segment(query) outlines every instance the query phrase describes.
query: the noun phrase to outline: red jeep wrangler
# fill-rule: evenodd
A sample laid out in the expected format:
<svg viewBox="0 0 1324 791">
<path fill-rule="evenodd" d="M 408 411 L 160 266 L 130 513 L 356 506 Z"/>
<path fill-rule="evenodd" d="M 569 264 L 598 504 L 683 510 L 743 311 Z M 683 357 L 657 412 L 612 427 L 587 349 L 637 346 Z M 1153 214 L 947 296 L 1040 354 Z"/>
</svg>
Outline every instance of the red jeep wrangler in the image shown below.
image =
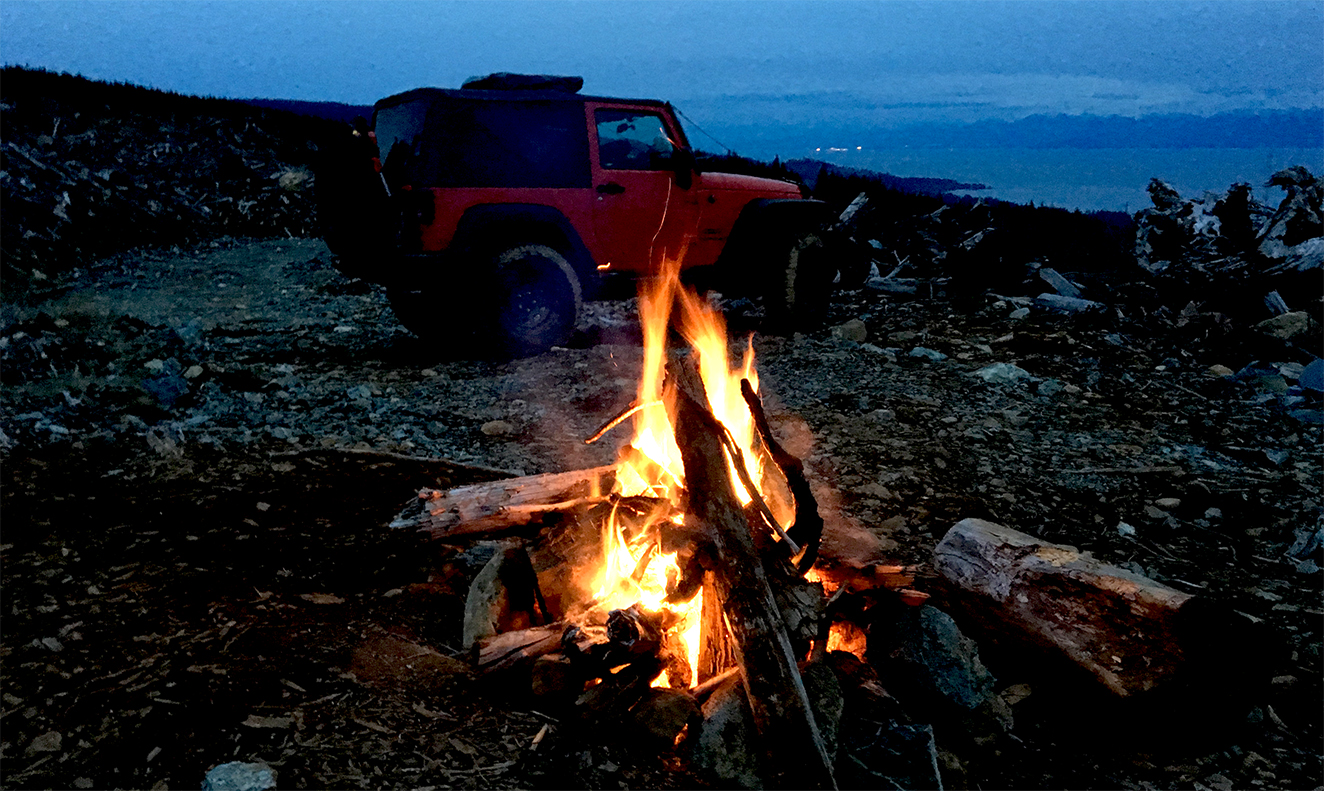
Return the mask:
<svg viewBox="0 0 1324 791">
<path fill-rule="evenodd" d="M 467 82 L 461 90 L 419 88 L 376 102 L 371 132 L 359 125 L 352 142 L 324 154 L 332 158 L 318 174 L 319 207 L 327 241 L 344 273 L 386 285 L 393 309 L 404 326 L 425 339 L 471 335 L 510 357 L 536 354 L 570 338 L 581 302 L 595 294 L 604 273 L 656 273 L 664 257 L 678 257 L 686 274 L 708 273 L 725 293 L 762 296 L 770 325 L 782 329 L 810 326 L 821 320 L 836 271 L 826 264 L 817 232 L 829 218 L 823 203 L 803 199 L 796 183 L 726 173 L 702 172 L 668 102 L 580 96 L 581 78 L 500 74 Z"/>
</svg>

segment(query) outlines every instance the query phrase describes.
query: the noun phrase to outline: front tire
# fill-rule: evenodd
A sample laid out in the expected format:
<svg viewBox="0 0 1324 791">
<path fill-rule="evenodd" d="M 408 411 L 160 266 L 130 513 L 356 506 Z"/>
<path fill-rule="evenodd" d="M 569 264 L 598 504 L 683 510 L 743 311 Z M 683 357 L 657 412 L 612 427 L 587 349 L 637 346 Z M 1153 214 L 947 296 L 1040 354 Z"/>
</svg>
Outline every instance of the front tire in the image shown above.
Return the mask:
<svg viewBox="0 0 1324 791">
<path fill-rule="evenodd" d="M 786 334 L 817 329 L 826 317 L 836 271 L 829 263 L 822 239 L 817 234 L 796 234 L 784 246 L 777 262 L 779 266 L 769 273 L 769 280 L 764 297 L 765 316 L 771 332 Z"/>
</svg>

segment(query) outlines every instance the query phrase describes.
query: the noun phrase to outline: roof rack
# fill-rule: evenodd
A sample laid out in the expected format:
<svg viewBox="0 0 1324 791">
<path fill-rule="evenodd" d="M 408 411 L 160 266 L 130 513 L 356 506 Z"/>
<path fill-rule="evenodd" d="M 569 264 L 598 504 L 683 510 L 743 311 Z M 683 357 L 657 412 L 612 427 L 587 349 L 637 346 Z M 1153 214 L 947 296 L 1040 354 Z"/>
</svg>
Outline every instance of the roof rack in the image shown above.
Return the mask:
<svg viewBox="0 0 1324 791">
<path fill-rule="evenodd" d="M 554 91 L 573 94 L 579 92 L 583 86 L 583 78 L 575 76 L 531 75 L 500 72 L 481 77 L 472 77 L 462 84 L 463 90 L 495 90 L 518 91 L 541 90 Z"/>
</svg>

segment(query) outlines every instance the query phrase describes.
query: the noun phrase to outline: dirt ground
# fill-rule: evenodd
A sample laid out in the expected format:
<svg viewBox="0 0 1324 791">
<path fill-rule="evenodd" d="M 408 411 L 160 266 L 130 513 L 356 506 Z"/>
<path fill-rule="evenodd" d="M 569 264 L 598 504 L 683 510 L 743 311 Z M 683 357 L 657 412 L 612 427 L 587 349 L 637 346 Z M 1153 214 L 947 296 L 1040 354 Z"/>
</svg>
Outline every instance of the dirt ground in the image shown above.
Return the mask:
<svg viewBox="0 0 1324 791">
<path fill-rule="evenodd" d="M 322 242 L 221 240 L 193 251 L 135 250 L 50 279 L 31 304 L 6 304 L 0 353 L 3 484 L 0 754 L 4 788 L 192 788 L 216 763 L 262 760 L 278 770 L 280 787 L 691 787 L 704 784 L 679 754 L 658 755 L 522 707 L 475 683 L 456 648 L 471 559 L 385 527 L 416 489 L 610 463 L 625 434 L 588 446 L 582 441 L 633 398 L 641 351 L 628 296 L 592 303 L 571 346 L 517 362 L 473 361 L 419 342 L 396 323 L 381 289 L 340 276 Z M 1281 393 L 1309 356 L 1251 341 L 1211 341 L 1199 323 L 1152 315 L 1009 317 L 1015 307 L 990 298 L 978 313 L 957 314 L 943 297 L 840 293 L 828 329 L 795 338 L 754 336 L 762 393 L 783 444 L 803 458 L 824 506 L 875 531 L 898 562 L 926 567 L 934 545 L 958 519 L 977 516 L 1080 549 L 1184 591 L 1224 602 L 1268 627 L 1273 679 L 1213 738 L 1136 740 L 1086 727 L 1092 712 L 1034 696 L 1035 677 L 995 665 L 1000 687 L 1028 684 L 1011 737 L 991 752 L 952 751 L 944 779 L 949 788 L 1313 788 L 1321 786 L 1321 438 L 1317 402 L 1286 404 Z M 1210 374 L 1212 364 L 1242 369 L 1251 353 L 1284 372 L 1237 379 Z M 723 304 L 739 342 L 757 323 L 751 304 Z M 1014 363 L 1030 377 L 1000 385 L 976 374 L 993 363 Z M 1187 711 L 1159 712 L 1175 732 L 1191 727 Z"/>
</svg>

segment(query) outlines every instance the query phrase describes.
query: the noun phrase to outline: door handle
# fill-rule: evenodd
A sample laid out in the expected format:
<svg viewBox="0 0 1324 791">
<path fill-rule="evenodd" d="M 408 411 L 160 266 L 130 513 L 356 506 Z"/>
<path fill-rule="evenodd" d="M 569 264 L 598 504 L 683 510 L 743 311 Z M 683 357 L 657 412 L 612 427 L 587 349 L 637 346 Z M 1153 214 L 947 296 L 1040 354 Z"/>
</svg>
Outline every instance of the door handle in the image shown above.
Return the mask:
<svg viewBox="0 0 1324 791">
<path fill-rule="evenodd" d="M 607 183 L 597 186 L 596 191 L 601 194 L 608 194 L 612 195 L 624 193 L 626 187 L 614 182 L 607 182 Z"/>
</svg>

